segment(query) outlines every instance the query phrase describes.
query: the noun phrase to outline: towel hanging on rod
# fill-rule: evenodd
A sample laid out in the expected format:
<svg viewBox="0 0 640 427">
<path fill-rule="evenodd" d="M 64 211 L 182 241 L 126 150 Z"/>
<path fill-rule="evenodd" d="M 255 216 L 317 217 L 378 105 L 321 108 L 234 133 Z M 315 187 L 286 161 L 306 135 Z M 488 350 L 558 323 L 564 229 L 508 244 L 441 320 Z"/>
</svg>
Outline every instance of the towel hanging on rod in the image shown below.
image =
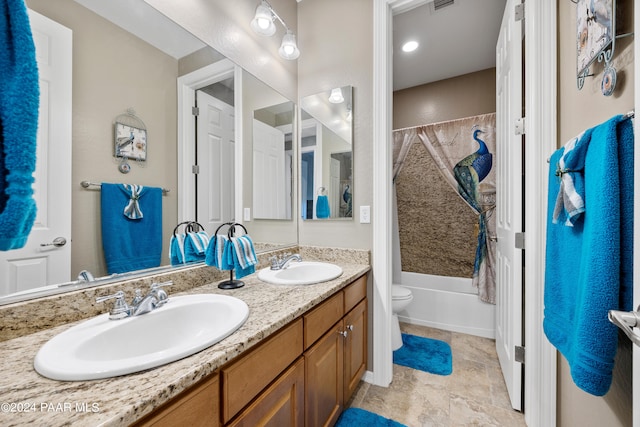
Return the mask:
<svg viewBox="0 0 640 427">
<path fill-rule="evenodd" d="M 101 184 L 99 183 L 95 183 L 88 181 L 81 181 L 81 186 L 86 189 L 90 187 L 101 187 Z M 165 197 L 170 191 L 169 189 L 162 188 L 162 192 Z"/>
</svg>

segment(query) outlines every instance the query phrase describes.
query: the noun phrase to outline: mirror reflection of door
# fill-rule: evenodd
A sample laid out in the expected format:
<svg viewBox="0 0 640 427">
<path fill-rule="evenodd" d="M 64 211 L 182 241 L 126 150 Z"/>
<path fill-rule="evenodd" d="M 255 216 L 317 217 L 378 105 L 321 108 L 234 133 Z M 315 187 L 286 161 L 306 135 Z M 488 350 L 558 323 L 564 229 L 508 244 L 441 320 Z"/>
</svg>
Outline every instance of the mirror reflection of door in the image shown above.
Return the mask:
<svg viewBox="0 0 640 427">
<path fill-rule="evenodd" d="M 196 92 L 199 112 L 196 122 L 197 126 L 197 158 L 198 172 L 196 176 L 196 187 L 197 199 L 196 203 L 197 221 L 204 227 L 208 234 L 213 234 L 220 225 L 226 222 L 234 221 L 235 194 L 234 165 L 235 140 L 234 123 L 234 107 L 220 99 L 230 98 L 222 94 L 227 92 L 223 83 L 217 83 Z M 216 94 L 215 97 L 204 91 Z M 232 103 L 233 93 L 230 97 Z M 234 87 L 231 81 L 230 87 Z"/>
<path fill-rule="evenodd" d="M 290 200 L 286 178 L 285 159 L 285 134 L 280 130 L 258 120 L 254 118 L 253 123 L 253 206 L 255 218 L 287 219 L 287 211 L 286 204 Z"/>
<path fill-rule="evenodd" d="M 46 284 L 70 281 L 71 261 L 71 154 L 72 33 L 68 28 L 30 10 L 29 15 L 34 34 L 40 81 L 40 102 L 37 141 L 37 158 L 34 188 L 37 210 L 36 219 L 27 242 L 23 248 L 0 253 L 0 296 L 40 287 Z M 52 245 L 54 239 L 59 242 L 64 241 L 60 237 L 64 238 L 66 244 Z"/>
</svg>

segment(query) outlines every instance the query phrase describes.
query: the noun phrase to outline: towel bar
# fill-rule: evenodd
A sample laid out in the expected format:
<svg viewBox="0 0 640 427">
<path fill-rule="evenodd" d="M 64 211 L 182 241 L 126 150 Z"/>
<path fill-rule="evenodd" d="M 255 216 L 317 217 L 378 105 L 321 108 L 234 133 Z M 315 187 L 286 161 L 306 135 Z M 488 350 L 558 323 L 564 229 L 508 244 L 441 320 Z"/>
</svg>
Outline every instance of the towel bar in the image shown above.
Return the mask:
<svg viewBox="0 0 640 427">
<path fill-rule="evenodd" d="M 640 336 L 631 328 L 638 326 L 640 323 L 640 315 L 637 311 L 625 312 L 614 310 L 609 310 L 608 316 L 608 320 L 620 328 L 634 344 L 640 346 Z"/>
<path fill-rule="evenodd" d="M 86 189 L 90 187 L 101 187 L 101 184 L 99 183 L 95 183 L 88 181 L 81 181 L 80 185 L 84 188 Z M 166 196 L 169 191 L 171 190 L 163 188 L 162 189 L 162 193 Z"/>
</svg>

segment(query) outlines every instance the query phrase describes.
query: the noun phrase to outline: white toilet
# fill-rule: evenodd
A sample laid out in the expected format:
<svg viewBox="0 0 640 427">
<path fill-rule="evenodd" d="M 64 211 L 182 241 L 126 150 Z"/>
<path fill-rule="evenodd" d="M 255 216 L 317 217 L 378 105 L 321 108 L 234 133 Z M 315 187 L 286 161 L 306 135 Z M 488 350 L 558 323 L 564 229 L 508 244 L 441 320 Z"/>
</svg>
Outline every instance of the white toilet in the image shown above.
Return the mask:
<svg viewBox="0 0 640 427">
<path fill-rule="evenodd" d="M 406 308 L 412 300 L 413 296 L 411 290 L 405 287 L 398 285 L 392 285 L 392 314 L 393 312 L 392 321 L 392 348 L 394 351 L 403 346 L 402 340 L 398 317 L 397 314 Z"/>
</svg>

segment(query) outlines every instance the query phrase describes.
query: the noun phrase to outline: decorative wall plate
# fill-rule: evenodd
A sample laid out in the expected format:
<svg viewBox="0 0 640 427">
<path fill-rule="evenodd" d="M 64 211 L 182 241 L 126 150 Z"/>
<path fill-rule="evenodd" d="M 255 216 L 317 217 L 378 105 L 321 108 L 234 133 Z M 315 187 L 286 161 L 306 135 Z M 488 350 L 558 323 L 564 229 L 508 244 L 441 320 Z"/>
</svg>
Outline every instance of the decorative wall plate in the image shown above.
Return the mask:
<svg viewBox="0 0 640 427">
<path fill-rule="evenodd" d="M 137 127 L 117 122 L 115 124 L 115 145 L 114 156 L 121 158 L 125 158 L 146 161 L 147 139 L 147 133 L 146 129 L 142 129 Z"/>
</svg>

